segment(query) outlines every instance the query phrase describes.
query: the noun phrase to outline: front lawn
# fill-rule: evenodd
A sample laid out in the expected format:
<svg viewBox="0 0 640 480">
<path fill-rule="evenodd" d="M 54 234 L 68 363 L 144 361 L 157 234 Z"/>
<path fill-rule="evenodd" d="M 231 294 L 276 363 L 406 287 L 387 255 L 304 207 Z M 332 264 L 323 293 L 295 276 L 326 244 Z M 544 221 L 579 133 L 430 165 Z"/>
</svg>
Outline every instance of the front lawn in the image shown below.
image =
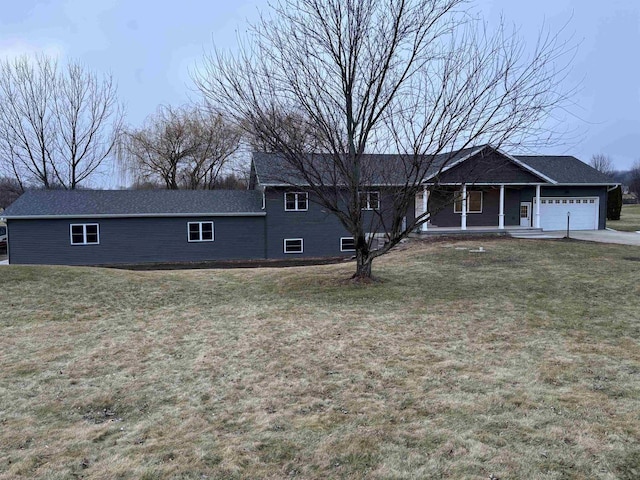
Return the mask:
<svg viewBox="0 0 640 480">
<path fill-rule="evenodd" d="M 622 206 L 622 208 L 620 220 L 615 221 L 613 220 L 607 220 L 607 227 L 621 231 L 640 231 L 640 204 L 628 204 Z"/>
<path fill-rule="evenodd" d="M 366 478 L 537 479 L 634 479 L 640 477 L 640 286 L 638 282 L 640 248 L 577 242 L 499 239 L 416 243 L 376 261 L 373 269 L 385 282 L 361 287 L 344 281 L 354 264 L 270 269 L 139 272 L 91 268 L 2 266 L 0 298 L 4 307 L 0 339 L 0 479 L 226 478 Z M 470 252 L 481 245 L 486 252 Z"/>
</svg>

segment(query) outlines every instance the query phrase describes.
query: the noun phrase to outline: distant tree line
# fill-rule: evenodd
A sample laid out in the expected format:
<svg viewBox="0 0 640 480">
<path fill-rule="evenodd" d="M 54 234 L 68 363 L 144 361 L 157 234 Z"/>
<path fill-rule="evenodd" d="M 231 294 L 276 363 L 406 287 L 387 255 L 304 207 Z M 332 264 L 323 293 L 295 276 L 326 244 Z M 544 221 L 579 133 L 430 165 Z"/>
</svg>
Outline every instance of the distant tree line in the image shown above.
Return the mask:
<svg viewBox="0 0 640 480">
<path fill-rule="evenodd" d="M 615 182 L 621 184 L 617 188 L 613 189 L 608 192 L 607 215 L 607 220 L 619 220 L 623 203 L 624 203 L 622 186 L 628 187 L 630 193 L 635 196 L 634 202 L 638 203 L 640 199 L 640 160 L 636 160 L 631 169 L 627 171 L 615 170 L 613 161 L 610 156 L 601 153 L 593 155 L 589 163 L 592 167 L 608 176 Z"/>
<path fill-rule="evenodd" d="M 231 126 L 221 114 L 209 105 L 161 106 L 138 127 L 124 125 L 124 108 L 117 95 L 117 85 L 111 75 L 99 75 L 74 60 L 63 64 L 54 58 L 44 55 L 0 61 L 0 208 L 5 208 L 27 189 L 64 189 L 99 188 L 106 173 L 118 169 L 126 173 L 129 188 L 208 189 L 220 188 L 231 189 L 246 188 L 246 175 L 235 166 L 234 157 L 245 141 L 237 128 Z"/>
</svg>

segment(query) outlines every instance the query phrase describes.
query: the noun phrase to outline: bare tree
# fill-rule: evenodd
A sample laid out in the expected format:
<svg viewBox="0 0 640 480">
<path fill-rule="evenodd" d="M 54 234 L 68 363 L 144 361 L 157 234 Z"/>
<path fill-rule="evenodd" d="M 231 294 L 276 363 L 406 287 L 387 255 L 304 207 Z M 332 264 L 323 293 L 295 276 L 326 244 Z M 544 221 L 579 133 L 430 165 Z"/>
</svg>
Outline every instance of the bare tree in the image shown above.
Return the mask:
<svg viewBox="0 0 640 480">
<path fill-rule="evenodd" d="M 322 206 L 334 214 L 354 237 L 357 262 L 355 278 L 370 278 L 372 260 L 385 253 L 430 217 L 428 211 L 409 222 L 402 221 L 428 171 L 445 168 L 451 157 L 438 154 L 482 143 L 518 145 L 549 141 L 550 131 L 544 123 L 570 96 L 561 86 L 566 77 L 571 49 L 555 35 L 542 33 L 533 52 L 528 55 L 518 36 L 500 27 L 495 35 L 488 35 L 483 23 L 474 20 L 466 9 L 466 0 L 280 0 L 252 31 L 235 56 L 216 51 L 206 57 L 194 80 L 208 100 L 215 103 L 242 128 L 260 136 L 270 151 L 279 152 L 288 169 L 295 173 L 296 181 L 304 181 Z M 281 112 L 298 112 L 302 123 L 297 128 L 314 132 L 315 142 L 311 150 L 305 142 L 289 141 L 294 134 L 279 121 Z M 373 185 L 390 185 L 388 206 L 373 214 L 364 211 L 372 199 L 365 193 Z M 371 229 L 383 230 L 388 238 L 384 248 L 372 249 Z M 397 152 L 393 161 L 371 154 Z"/>
<path fill-rule="evenodd" d="M 636 199 L 636 203 L 640 203 L 640 160 L 636 160 L 633 165 L 629 173 L 629 191 L 635 194 Z"/>
<path fill-rule="evenodd" d="M 117 100 L 117 88 L 110 75 L 100 77 L 78 63 L 72 63 L 60 68 L 56 60 L 42 55 L 33 59 L 26 57 L 0 62 L 0 152 L 2 164 L 5 173 L 15 178 L 23 188 L 28 184 L 49 188 L 75 189 L 88 179 L 113 152 L 122 126 L 123 111 Z"/>
<path fill-rule="evenodd" d="M 301 151 L 321 151 L 322 148 L 321 133 L 315 131 L 314 125 L 303 113 L 279 111 L 274 110 L 269 113 L 270 117 L 269 124 L 278 131 L 274 132 L 263 129 L 254 129 L 255 124 L 251 122 L 247 122 L 243 129 L 247 138 L 249 145 L 253 151 L 257 151 L 271 153 L 276 153 L 279 145 L 292 145 L 294 150 Z"/>
<path fill-rule="evenodd" d="M 604 154 L 596 154 L 591 157 L 589 164 L 594 168 L 600 172 L 606 175 L 612 176 L 615 172 L 615 171 L 612 159 L 608 156 Z"/>
<path fill-rule="evenodd" d="M 220 114 L 210 109 L 197 106 L 185 106 L 178 108 L 162 105 L 155 114 L 148 117 L 141 129 L 128 131 L 125 137 L 126 166 L 132 170 L 137 183 L 162 183 L 169 189 L 210 189 L 214 188 L 226 164 L 239 147 L 241 134 L 240 130 L 229 125 Z"/>
<path fill-rule="evenodd" d="M 0 177 L 0 208 L 4 209 L 12 203 L 24 192 L 22 188 L 18 182 L 14 178 L 8 177 Z"/>
</svg>

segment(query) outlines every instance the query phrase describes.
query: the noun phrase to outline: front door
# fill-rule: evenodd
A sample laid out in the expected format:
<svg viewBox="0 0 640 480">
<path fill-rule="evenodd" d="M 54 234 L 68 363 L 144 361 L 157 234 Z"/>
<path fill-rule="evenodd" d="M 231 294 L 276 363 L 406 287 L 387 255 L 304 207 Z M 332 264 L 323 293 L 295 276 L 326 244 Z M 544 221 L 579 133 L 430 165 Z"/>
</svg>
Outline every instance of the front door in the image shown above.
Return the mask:
<svg viewBox="0 0 640 480">
<path fill-rule="evenodd" d="M 531 227 L 531 212 L 532 202 L 521 202 L 520 209 L 520 226 L 527 227 Z"/>
</svg>

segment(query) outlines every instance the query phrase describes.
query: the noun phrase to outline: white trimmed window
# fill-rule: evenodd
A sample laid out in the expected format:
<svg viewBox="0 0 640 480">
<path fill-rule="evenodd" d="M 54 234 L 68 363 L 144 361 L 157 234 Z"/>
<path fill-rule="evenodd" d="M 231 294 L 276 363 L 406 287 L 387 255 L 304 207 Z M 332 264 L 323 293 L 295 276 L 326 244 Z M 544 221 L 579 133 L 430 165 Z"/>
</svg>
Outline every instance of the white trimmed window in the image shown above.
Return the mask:
<svg viewBox="0 0 640 480">
<path fill-rule="evenodd" d="M 293 238 L 291 239 L 284 239 L 284 253 L 292 254 L 303 253 L 303 238 Z"/>
<path fill-rule="evenodd" d="M 285 192 L 284 197 L 285 211 L 308 211 L 308 192 Z"/>
<path fill-rule="evenodd" d="M 355 242 L 353 237 L 341 237 L 340 240 L 340 248 L 341 252 L 348 252 L 355 251 Z"/>
<path fill-rule="evenodd" d="M 204 222 L 187 222 L 188 238 L 188 242 L 203 242 L 214 241 L 214 226 L 212 221 L 208 221 Z"/>
<path fill-rule="evenodd" d="M 84 245 L 99 244 L 99 224 L 70 224 L 70 239 L 71 245 Z"/>
<path fill-rule="evenodd" d="M 467 191 L 467 213 L 482 213 L 483 197 L 483 191 Z M 454 213 L 462 213 L 462 194 L 459 192 L 457 192 L 454 204 Z"/>
<path fill-rule="evenodd" d="M 380 192 L 376 191 L 369 191 L 365 192 L 360 192 L 360 202 L 362 210 L 379 210 L 380 206 Z"/>
</svg>

